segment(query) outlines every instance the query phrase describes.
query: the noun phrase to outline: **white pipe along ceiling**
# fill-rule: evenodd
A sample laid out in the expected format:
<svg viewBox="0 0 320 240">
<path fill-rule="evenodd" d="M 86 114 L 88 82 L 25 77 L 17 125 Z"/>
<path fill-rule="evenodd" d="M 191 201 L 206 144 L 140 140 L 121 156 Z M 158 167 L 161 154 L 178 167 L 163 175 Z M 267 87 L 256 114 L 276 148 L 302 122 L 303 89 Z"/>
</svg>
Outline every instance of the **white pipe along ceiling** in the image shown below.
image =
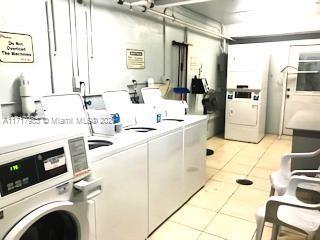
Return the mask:
<svg viewBox="0 0 320 240">
<path fill-rule="evenodd" d="M 231 37 L 225 35 L 218 32 L 213 31 L 182 20 L 172 15 L 170 15 L 157 11 L 153 9 L 154 5 L 154 1 L 152 0 L 146 0 L 130 2 L 121 0 L 119 0 L 117 4 L 124 5 L 131 7 L 129 8 L 133 10 L 133 7 L 139 7 L 143 8 L 143 12 L 147 12 L 170 20 L 183 26 L 203 33 L 212 37 L 234 41 Z"/>
</svg>

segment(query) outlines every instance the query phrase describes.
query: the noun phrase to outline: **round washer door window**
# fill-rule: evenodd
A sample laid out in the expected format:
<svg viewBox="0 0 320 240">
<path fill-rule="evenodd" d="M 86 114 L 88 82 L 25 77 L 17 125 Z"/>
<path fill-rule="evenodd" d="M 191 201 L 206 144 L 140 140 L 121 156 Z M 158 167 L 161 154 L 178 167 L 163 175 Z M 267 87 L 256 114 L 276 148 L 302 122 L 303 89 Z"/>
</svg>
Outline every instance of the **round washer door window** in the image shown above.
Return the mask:
<svg viewBox="0 0 320 240">
<path fill-rule="evenodd" d="M 48 214 L 44 216 L 31 225 L 27 230 L 20 239 L 21 240 L 75 240 L 79 239 L 78 232 L 77 224 L 72 216 L 68 212 L 64 211 L 56 211 Z"/>
</svg>

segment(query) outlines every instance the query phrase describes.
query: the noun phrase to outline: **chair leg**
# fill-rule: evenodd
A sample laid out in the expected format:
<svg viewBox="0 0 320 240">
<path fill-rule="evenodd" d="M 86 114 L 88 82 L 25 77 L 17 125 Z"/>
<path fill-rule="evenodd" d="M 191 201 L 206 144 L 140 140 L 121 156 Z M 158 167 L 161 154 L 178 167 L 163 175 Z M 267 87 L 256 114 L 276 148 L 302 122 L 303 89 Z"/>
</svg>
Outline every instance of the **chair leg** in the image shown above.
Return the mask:
<svg viewBox="0 0 320 240">
<path fill-rule="evenodd" d="M 278 235 L 280 226 L 279 225 L 274 223 L 272 229 L 272 235 L 271 240 L 277 240 Z"/>
<path fill-rule="evenodd" d="M 270 193 L 269 196 L 274 196 L 275 194 L 275 187 L 274 189 L 271 185 Z"/>
<path fill-rule="evenodd" d="M 257 224 L 256 235 L 255 240 L 261 240 L 262 238 L 264 227 L 264 219 L 258 219 L 256 220 Z"/>
</svg>

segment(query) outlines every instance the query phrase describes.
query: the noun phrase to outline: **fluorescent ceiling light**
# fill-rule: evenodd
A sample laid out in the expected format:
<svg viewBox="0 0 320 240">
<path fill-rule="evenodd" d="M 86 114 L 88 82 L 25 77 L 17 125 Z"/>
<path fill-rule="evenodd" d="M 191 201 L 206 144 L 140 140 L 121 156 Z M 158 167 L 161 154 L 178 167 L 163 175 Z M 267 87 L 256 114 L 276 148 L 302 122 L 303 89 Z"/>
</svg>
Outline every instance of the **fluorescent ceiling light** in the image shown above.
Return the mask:
<svg viewBox="0 0 320 240">
<path fill-rule="evenodd" d="M 156 6 L 167 7 L 171 7 L 184 5 L 193 4 L 204 2 L 213 1 L 211 0 L 156 0 L 155 3 Z"/>
</svg>

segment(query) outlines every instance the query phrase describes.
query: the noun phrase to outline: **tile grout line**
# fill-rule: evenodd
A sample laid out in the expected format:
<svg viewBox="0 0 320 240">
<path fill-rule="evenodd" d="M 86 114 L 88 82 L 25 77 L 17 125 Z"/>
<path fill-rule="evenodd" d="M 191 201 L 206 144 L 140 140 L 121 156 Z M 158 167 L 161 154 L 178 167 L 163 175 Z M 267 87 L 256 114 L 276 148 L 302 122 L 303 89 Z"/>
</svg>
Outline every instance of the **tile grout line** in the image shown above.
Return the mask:
<svg viewBox="0 0 320 240">
<path fill-rule="evenodd" d="M 224 215 L 239 219 L 244 220 L 248 222 L 252 223 L 252 222 L 245 219 L 240 218 L 226 214 L 221 213 L 221 211 L 227 203 L 235 193 L 240 187 L 240 184 L 232 193 L 218 211 L 216 215 L 213 218 L 207 225 L 205 228 L 204 232 L 206 233 L 205 231 L 208 227 L 214 220 L 219 213 Z M 235 154 L 222 168 L 218 170 L 218 172 L 213 175 L 209 180 L 211 180 L 214 176 L 215 175 L 222 171 L 225 166 L 230 162 L 247 146 L 249 145 L 247 144 L 246 144 L 238 151 Z M 258 160 L 254 166 L 253 164 L 253 166 L 247 175 L 245 175 L 247 178 L 252 171 L 257 165 L 261 159 L 267 151 L 274 143 L 277 140 L 273 140 L 273 141 L 263 153 L 258 159 Z M 256 231 L 254 231 L 253 236 L 254 237 Z"/>
</svg>

